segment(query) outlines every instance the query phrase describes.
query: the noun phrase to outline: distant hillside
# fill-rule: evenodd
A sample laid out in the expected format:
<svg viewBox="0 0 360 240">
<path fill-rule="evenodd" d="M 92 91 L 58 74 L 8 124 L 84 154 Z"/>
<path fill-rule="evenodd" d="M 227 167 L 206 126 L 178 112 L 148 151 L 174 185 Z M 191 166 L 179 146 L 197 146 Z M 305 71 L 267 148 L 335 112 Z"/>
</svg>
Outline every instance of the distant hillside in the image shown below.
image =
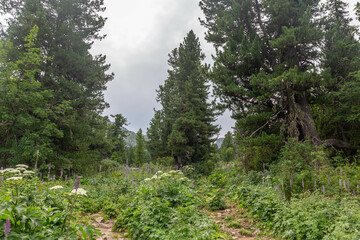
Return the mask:
<svg viewBox="0 0 360 240">
<path fill-rule="evenodd" d="M 136 133 L 125 128 L 124 129 L 127 134 L 127 137 L 125 139 L 126 145 L 130 147 L 130 146 L 132 147 L 136 146 Z M 147 140 L 147 136 L 144 135 L 145 139 L 146 140 Z"/>
</svg>

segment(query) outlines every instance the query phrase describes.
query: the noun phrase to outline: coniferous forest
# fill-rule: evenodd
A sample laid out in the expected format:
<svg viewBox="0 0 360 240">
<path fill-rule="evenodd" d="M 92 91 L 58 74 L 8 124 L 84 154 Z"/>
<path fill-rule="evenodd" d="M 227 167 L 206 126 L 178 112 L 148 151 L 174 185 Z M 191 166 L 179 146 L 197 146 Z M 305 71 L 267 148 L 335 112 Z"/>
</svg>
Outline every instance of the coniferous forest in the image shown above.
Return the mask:
<svg viewBox="0 0 360 240">
<path fill-rule="evenodd" d="M 345 0 L 199 0 L 199 7 L 204 15 L 199 17 L 200 24 L 206 29 L 205 40 L 215 48 L 212 64 L 207 64 L 197 33 L 190 29 L 174 49 L 169 51 L 167 76 L 155 91 L 159 108 L 155 110 L 147 128 L 133 133 L 126 128 L 130 123 L 124 112 L 106 116 L 103 111 L 110 106 L 103 97 L 108 85 L 115 77 L 105 56 L 90 53 L 94 43 L 107 37 L 101 32 L 106 23 L 104 0 L 0 0 L 0 15 L 7 22 L 0 27 L 0 239 L 78 239 L 201 240 L 222 239 L 359 240 L 360 234 L 360 2 L 352 10 Z M 230 111 L 236 125 L 222 139 L 218 139 L 221 128 L 215 121 L 226 109 Z"/>
</svg>

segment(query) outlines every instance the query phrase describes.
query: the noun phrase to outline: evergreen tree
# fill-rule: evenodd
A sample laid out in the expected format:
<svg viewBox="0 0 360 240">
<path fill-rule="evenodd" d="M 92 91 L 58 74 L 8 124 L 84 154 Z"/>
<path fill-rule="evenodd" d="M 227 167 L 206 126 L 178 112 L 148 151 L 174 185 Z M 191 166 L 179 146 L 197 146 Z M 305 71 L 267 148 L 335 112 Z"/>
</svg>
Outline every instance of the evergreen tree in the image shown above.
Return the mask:
<svg viewBox="0 0 360 240">
<path fill-rule="evenodd" d="M 61 105 L 49 105 L 54 96 L 53 91 L 41 89 L 41 83 L 36 80 L 36 76 L 40 71 L 40 65 L 45 60 L 39 48 L 35 47 L 35 43 L 39 27 L 35 26 L 25 38 L 24 53 L 21 54 L 16 61 L 9 61 L 11 52 L 15 48 L 11 42 L 0 42 L 0 137 L 2 140 L 0 143 L 0 165 L 12 164 L 13 165 L 21 163 L 33 164 L 33 160 L 37 150 L 40 152 L 40 160 L 45 159 L 52 155 L 54 144 L 53 139 L 56 137 L 62 137 L 62 132 L 48 119 L 58 119 L 62 117 L 62 111 L 69 107 L 65 104 Z"/>
<path fill-rule="evenodd" d="M 228 162 L 234 159 L 235 152 L 234 151 L 235 145 L 234 147 L 233 137 L 231 132 L 227 132 L 224 139 L 222 144 L 219 150 L 222 162 L 223 161 Z"/>
<path fill-rule="evenodd" d="M 208 92 L 209 86 L 204 74 L 209 68 L 200 63 L 204 59 L 204 55 L 201 51 L 199 40 L 195 35 L 193 31 L 190 31 L 178 48 L 174 49 L 169 56 L 169 64 L 171 68 L 168 72 L 169 76 L 164 85 L 159 87 L 158 96 L 158 100 L 161 104 L 163 108 L 152 122 L 161 122 L 159 129 L 162 143 L 158 149 L 162 148 L 166 142 L 168 150 L 161 153 L 173 156 L 178 166 L 201 161 L 208 159 L 213 149 L 212 144 L 214 141 L 213 136 L 219 131 L 218 127 L 213 125 L 216 115 L 212 104 L 208 102 Z M 150 133 L 150 143 L 156 139 Z M 149 129 L 154 131 L 155 127 Z"/>
<path fill-rule="evenodd" d="M 229 147 L 234 148 L 233 135 L 229 130 L 225 135 L 225 137 L 221 145 L 220 149 L 224 149 L 229 148 Z"/>
<path fill-rule="evenodd" d="M 325 32 L 324 41 L 322 67 L 326 75 L 324 74 L 329 80 L 322 93 L 318 96 L 316 104 L 312 109 L 316 109 L 315 115 L 319 130 L 322 137 L 343 146 L 349 148 L 350 145 L 355 146 L 360 144 L 359 131 L 360 123 L 355 116 L 360 112 L 354 108 L 359 102 L 359 98 L 355 97 L 354 93 L 359 90 L 358 78 L 355 73 L 360 70 L 360 44 L 355 36 L 356 32 L 356 28 L 350 25 L 351 19 L 347 10 L 348 5 L 342 1 L 336 0 L 329 0 L 325 5 L 328 13 L 323 20 L 323 27 Z"/>
<path fill-rule="evenodd" d="M 138 132 L 136 134 L 136 141 L 135 154 L 135 158 L 134 165 L 136 166 L 140 166 L 145 163 L 146 159 L 146 158 L 145 139 L 142 133 L 141 127 Z"/>
<path fill-rule="evenodd" d="M 53 137 L 53 158 L 67 159 L 70 161 L 79 160 L 78 165 L 88 165 L 90 159 L 96 159 L 100 157 L 98 149 L 106 145 L 106 122 L 100 114 L 107 105 L 104 100 L 103 92 L 106 88 L 106 83 L 112 79 L 113 75 L 105 72 L 110 68 L 105 62 L 105 56 L 92 56 L 89 51 L 94 40 L 100 40 L 104 37 L 98 33 L 104 25 L 105 19 L 99 15 L 104 10 L 103 1 L 77 0 L 32 0 L 16 1 L 6 0 L 1 2 L 2 13 L 11 13 L 13 17 L 9 21 L 5 34 L 6 38 L 13 40 L 14 45 L 18 46 L 9 56 L 13 59 L 18 59 L 26 50 L 24 46 L 24 37 L 35 24 L 40 27 L 35 45 L 46 57 L 39 67 L 40 71 L 35 77 L 41 84 L 41 90 L 53 92 L 53 98 L 47 103 L 51 106 L 68 105 L 68 108 L 58 110 L 63 112 L 62 118 L 48 118 L 62 133 Z"/>
<path fill-rule="evenodd" d="M 321 50 L 324 38 L 322 21 L 319 20 L 322 14 L 318 0 L 295 1 L 281 0 L 266 0 L 262 1 L 254 0 L 235 1 L 227 0 L 201 0 L 200 5 L 205 15 L 205 19 L 200 22 L 208 29 L 206 39 L 216 47 L 217 53 L 211 77 L 215 85 L 215 92 L 221 98 L 224 105 L 232 110 L 237 122 L 238 131 L 244 136 L 261 136 L 265 133 L 270 134 L 281 134 L 286 138 L 292 138 L 296 140 L 308 140 L 313 144 L 321 144 L 342 145 L 342 142 L 330 141 L 321 141 L 313 116 L 313 107 L 323 94 L 323 90 L 333 82 L 334 76 L 329 78 L 327 72 L 318 67 L 322 54 Z M 349 22 L 343 16 L 344 4 L 340 1 L 330 1 L 332 11 L 336 11 L 335 17 L 338 26 L 344 26 Z M 348 66 L 333 68 L 333 76 L 338 72 L 347 72 L 357 64 L 353 62 Z M 342 57 L 334 61 L 328 58 L 324 65 L 326 67 L 337 63 Z M 350 31 L 340 27 L 336 31 L 341 37 L 341 31 Z"/>
<path fill-rule="evenodd" d="M 125 138 L 127 135 L 125 131 L 124 126 L 127 125 L 127 121 L 125 117 L 124 118 L 121 114 L 117 114 L 115 115 L 111 115 L 114 119 L 114 123 L 109 123 L 109 128 L 108 137 L 112 143 L 113 147 L 111 157 L 111 159 L 116 161 L 120 163 L 126 163 L 126 147 Z"/>
<path fill-rule="evenodd" d="M 150 123 L 150 127 L 147 130 L 147 136 L 149 140 L 147 142 L 147 148 L 150 154 L 152 159 L 154 160 L 160 157 L 163 157 L 169 155 L 167 148 L 167 137 L 164 133 L 164 118 L 163 111 L 160 110 L 156 111 L 155 109 L 155 113 Z"/>
</svg>

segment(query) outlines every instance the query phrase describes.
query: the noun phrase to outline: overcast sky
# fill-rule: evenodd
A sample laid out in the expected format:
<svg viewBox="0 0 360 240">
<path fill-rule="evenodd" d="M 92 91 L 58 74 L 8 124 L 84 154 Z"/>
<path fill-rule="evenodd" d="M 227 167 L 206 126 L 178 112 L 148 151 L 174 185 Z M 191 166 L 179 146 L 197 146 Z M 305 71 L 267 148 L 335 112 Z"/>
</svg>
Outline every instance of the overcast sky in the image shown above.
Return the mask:
<svg viewBox="0 0 360 240">
<path fill-rule="evenodd" d="M 107 115 L 120 113 L 128 119 L 129 124 L 128 129 L 136 132 L 141 127 L 145 132 L 154 114 L 153 108 L 160 109 L 161 107 L 156 101 L 156 89 L 167 79 L 168 59 L 168 54 L 181 43 L 188 32 L 193 29 L 200 39 L 203 51 L 206 55 L 206 62 L 211 63 L 211 55 L 214 51 L 211 45 L 204 40 L 205 29 L 201 27 L 198 18 L 203 16 L 197 0 L 133 0 L 129 1 L 105 0 L 106 10 L 104 14 L 108 19 L 102 32 L 108 35 L 103 41 L 95 43 L 92 52 L 96 54 L 101 53 L 107 55 L 107 62 L 111 64 L 111 71 L 115 73 L 115 79 L 108 84 L 108 89 L 105 93 L 105 99 L 111 106 L 103 113 Z M 222 126 L 221 137 L 235 124 L 227 112 L 223 117 L 219 117 L 218 124 Z"/>
</svg>

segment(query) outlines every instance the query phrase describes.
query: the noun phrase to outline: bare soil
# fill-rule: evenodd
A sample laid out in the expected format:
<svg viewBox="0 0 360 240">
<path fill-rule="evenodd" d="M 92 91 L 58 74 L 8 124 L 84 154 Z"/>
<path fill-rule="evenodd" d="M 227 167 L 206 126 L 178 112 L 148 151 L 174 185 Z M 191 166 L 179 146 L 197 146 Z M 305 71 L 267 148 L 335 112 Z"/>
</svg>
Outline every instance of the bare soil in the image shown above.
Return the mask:
<svg viewBox="0 0 360 240">
<path fill-rule="evenodd" d="M 96 239 L 99 240 L 123 240 L 130 239 L 124 236 L 126 234 L 123 232 L 119 232 L 113 231 L 114 223 L 115 221 L 112 219 L 105 220 L 105 219 L 97 214 L 92 216 L 93 222 L 93 226 L 101 232 L 101 236 L 97 236 Z"/>
</svg>

